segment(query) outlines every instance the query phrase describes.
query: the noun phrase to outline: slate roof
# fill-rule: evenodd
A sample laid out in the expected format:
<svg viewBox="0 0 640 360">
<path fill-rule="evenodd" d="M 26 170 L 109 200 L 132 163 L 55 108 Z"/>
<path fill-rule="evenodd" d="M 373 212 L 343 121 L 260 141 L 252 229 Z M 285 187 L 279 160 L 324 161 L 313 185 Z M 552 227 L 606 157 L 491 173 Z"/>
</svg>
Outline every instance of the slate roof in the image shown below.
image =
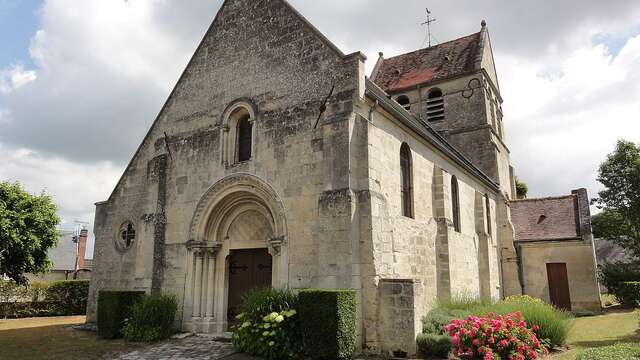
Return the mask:
<svg viewBox="0 0 640 360">
<path fill-rule="evenodd" d="M 602 265 L 603 264 L 621 262 L 626 262 L 630 261 L 634 258 L 626 252 L 623 248 L 608 240 L 602 239 L 594 239 L 595 251 L 598 264 Z"/>
<path fill-rule="evenodd" d="M 395 93 L 419 85 L 470 72 L 476 69 L 476 62 L 481 52 L 481 37 L 482 31 L 474 34 L 416 51 L 387 59 L 383 59 L 372 75 L 372 80 L 381 88 L 388 93 Z"/>
<path fill-rule="evenodd" d="M 512 220 L 515 230 L 515 240 L 523 242 L 530 241 L 553 240 L 567 240 L 580 239 L 581 236 L 578 224 L 577 196 L 573 194 L 567 196 L 543 198 L 532 199 L 516 200 L 510 202 Z"/>
</svg>

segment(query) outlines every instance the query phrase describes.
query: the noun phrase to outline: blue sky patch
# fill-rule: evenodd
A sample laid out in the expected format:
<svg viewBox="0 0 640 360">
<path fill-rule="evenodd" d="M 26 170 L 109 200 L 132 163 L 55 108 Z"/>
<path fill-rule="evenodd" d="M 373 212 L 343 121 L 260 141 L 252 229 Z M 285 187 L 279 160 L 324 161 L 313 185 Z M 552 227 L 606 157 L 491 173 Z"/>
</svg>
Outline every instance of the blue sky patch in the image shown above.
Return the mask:
<svg viewBox="0 0 640 360">
<path fill-rule="evenodd" d="M 0 0 L 0 68 L 7 68 L 10 64 L 19 63 L 24 64 L 25 68 L 33 68 L 33 63 L 29 54 L 29 48 L 31 39 L 35 34 L 38 29 L 39 21 L 38 11 L 43 0 Z"/>
</svg>

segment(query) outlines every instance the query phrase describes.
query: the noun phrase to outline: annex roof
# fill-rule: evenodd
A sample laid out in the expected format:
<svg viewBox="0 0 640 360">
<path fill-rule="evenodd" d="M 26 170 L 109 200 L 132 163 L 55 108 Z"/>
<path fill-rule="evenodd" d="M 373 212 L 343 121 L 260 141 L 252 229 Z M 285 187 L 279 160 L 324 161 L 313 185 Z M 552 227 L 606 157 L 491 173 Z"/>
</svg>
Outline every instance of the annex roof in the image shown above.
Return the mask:
<svg viewBox="0 0 640 360">
<path fill-rule="evenodd" d="M 515 240 L 523 242 L 531 241 L 558 240 L 571 240 L 580 239 L 579 218 L 577 203 L 577 196 L 573 194 L 568 196 L 514 200 L 510 202 L 511 214 L 512 221 L 515 229 Z"/>
</svg>

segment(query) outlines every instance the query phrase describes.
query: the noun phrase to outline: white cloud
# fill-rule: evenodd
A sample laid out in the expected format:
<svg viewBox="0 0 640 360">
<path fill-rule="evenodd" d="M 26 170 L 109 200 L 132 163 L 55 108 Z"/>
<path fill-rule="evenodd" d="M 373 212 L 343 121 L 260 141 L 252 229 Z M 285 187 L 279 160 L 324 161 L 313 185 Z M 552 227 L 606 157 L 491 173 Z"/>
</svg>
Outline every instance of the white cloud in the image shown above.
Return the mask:
<svg viewBox="0 0 640 360">
<path fill-rule="evenodd" d="M 20 88 L 36 80 L 36 72 L 33 70 L 25 70 L 23 64 L 13 64 L 7 68 L 0 70 L 0 94 L 8 94 L 15 90 Z"/>
<path fill-rule="evenodd" d="M 93 223 L 94 215 L 94 203 L 108 198 L 123 169 L 107 161 L 90 164 L 80 164 L 71 162 L 62 158 L 46 156 L 27 148 L 10 148 L 0 144 L 0 158 L 2 162 L 0 169 L 0 181 L 19 181 L 30 193 L 39 193 L 44 191 L 51 196 L 58 207 L 62 220 L 61 227 L 65 229 L 73 229 L 75 220 L 85 221 Z M 91 226 L 90 231 L 91 243 L 86 255 L 91 256 L 93 249 L 93 235 Z"/>
<path fill-rule="evenodd" d="M 595 180 L 599 164 L 614 147 L 616 140 L 623 138 L 640 143 L 640 100 L 640 74 L 634 70 L 640 67 L 640 35 L 630 39 L 615 58 L 611 55 L 605 45 L 599 44 L 577 48 L 557 66 L 560 76 L 550 78 L 541 75 L 552 63 L 543 59 L 525 59 L 506 56 L 502 57 L 500 72 L 505 106 L 507 133 L 507 143 L 511 145 L 512 157 L 518 174 L 528 184 L 533 196 L 539 196 L 563 194 L 574 188 L 587 187 L 591 196 L 596 196 L 600 186 Z"/>
</svg>

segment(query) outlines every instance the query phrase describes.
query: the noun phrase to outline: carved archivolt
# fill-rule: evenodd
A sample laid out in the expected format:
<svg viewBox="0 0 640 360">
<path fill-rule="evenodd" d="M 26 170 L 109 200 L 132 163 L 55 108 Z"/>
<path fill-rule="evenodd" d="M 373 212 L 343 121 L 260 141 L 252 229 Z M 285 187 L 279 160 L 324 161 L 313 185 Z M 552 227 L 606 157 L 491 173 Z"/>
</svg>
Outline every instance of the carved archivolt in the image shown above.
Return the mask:
<svg viewBox="0 0 640 360">
<path fill-rule="evenodd" d="M 262 217 L 271 229 L 269 238 L 265 240 L 269 246 L 277 252 L 286 241 L 286 226 L 284 206 L 274 190 L 265 182 L 252 174 L 238 173 L 226 177 L 217 182 L 205 192 L 198 204 L 191 222 L 188 238 L 190 243 L 221 243 L 225 241 L 227 234 L 235 219 L 242 215 L 251 214 L 255 217 Z"/>
</svg>

